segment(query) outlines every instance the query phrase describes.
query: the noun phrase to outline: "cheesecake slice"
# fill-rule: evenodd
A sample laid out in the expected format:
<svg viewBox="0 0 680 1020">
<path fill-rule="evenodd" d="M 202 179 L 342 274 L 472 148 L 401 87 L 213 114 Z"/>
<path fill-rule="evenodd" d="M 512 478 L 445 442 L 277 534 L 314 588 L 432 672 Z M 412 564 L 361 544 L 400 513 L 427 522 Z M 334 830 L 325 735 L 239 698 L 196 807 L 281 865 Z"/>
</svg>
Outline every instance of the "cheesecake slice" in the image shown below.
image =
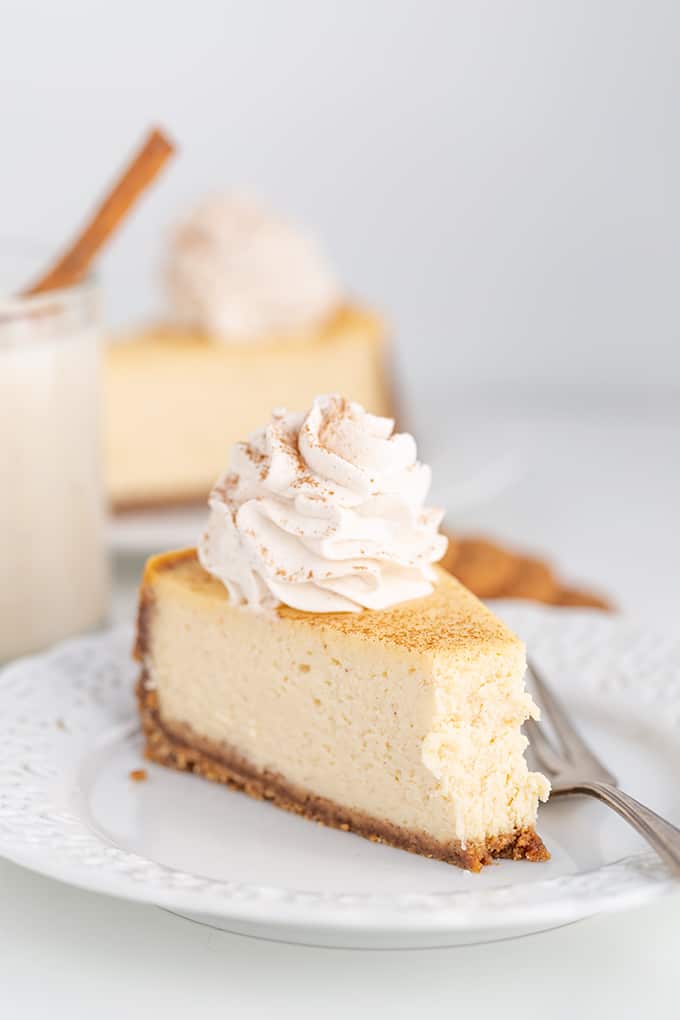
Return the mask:
<svg viewBox="0 0 680 1020">
<path fill-rule="evenodd" d="M 222 471 L 230 446 L 260 426 L 274 407 L 308 407 L 317 393 L 350 391 L 374 415 L 393 415 L 386 359 L 385 327 L 379 316 L 350 300 L 314 236 L 246 196 L 228 194 L 205 199 L 173 229 L 162 260 L 166 297 L 161 323 L 110 343 L 105 354 L 105 457 L 109 499 L 115 511 L 205 501 L 214 481 Z"/>
<path fill-rule="evenodd" d="M 233 443 L 252 432 L 276 406 L 308 406 L 317 393 L 335 389 L 351 390 L 368 409 L 379 415 L 393 414 L 387 359 L 385 330 L 382 320 L 370 311 L 348 304 L 332 313 L 322 324 L 256 342 L 224 342 L 199 330 L 169 324 L 151 328 L 109 344 L 105 353 L 105 462 L 109 500 L 116 511 L 179 504 L 204 503 Z"/>
<path fill-rule="evenodd" d="M 141 589 L 136 655 L 142 665 L 138 694 L 147 758 L 227 785 L 318 822 L 475 871 L 499 857 L 543 861 L 549 856 L 534 827 L 539 799 L 547 799 L 548 781 L 527 769 L 521 724 L 537 710 L 524 687 L 525 655 L 522 643 L 472 594 L 441 568 L 433 567 L 430 593 L 386 608 L 347 612 L 309 612 L 282 604 L 259 613 L 233 599 L 224 584 L 202 567 L 194 549 L 155 556 L 147 565 Z"/>
</svg>

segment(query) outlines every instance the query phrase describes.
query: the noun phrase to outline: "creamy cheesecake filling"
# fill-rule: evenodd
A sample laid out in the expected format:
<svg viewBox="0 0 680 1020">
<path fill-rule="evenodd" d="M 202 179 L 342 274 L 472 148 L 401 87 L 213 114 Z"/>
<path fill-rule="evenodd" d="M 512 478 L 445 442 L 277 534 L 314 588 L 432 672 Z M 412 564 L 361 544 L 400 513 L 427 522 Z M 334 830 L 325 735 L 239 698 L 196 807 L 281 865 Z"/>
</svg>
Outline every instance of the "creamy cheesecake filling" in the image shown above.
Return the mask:
<svg viewBox="0 0 680 1020">
<path fill-rule="evenodd" d="M 523 755 L 525 743 L 518 726 L 535 708 L 522 687 L 524 660 L 522 645 L 504 630 L 501 638 L 463 644 L 451 653 L 412 648 L 321 622 L 317 614 L 312 627 L 300 613 L 294 618 L 258 615 L 215 596 L 215 588 L 183 583 L 172 572 L 157 578 L 152 636 L 147 652 L 146 672 L 157 692 L 161 721 L 171 733 L 189 727 L 194 734 L 238 754 L 260 771 L 270 770 L 308 792 L 439 841 L 473 841 L 533 825 L 538 799 L 547 796 L 548 784 L 542 777 L 528 772 Z M 439 584 L 460 587 L 447 578 Z"/>
</svg>

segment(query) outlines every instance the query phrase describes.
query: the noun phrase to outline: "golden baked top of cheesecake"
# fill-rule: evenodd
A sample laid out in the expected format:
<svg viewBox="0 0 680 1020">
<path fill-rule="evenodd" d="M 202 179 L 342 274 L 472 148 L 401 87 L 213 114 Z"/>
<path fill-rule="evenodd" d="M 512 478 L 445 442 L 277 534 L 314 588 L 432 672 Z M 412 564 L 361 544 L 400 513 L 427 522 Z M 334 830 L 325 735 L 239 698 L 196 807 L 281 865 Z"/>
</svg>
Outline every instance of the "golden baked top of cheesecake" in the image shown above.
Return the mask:
<svg viewBox="0 0 680 1020">
<path fill-rule="evenodd" d="M 298 621 L 308 626 L 321 627 L 422 653 L 479 651 L 483 648 L 506 648 L 520 645 L 519 639 L 467 589 L 443 569 L 436 567 L 436 584 L 431 594 L 381 610 L 365 610 L 360 613 L 318 613 L 302 611 L 282 604 L 273 611 L 279 618 Z M 161 580 L 176 584 L 178 592 L 188 589 L 210 601 L 229 602 L 229 595 L 223 584 L 204 569 L 198 561 L 196 549 L 190 548 L 153 556 L 147 563 L 142 583 L 140 630 L 144 626 L 143 617 L 154 587 Z"/>
</svg>

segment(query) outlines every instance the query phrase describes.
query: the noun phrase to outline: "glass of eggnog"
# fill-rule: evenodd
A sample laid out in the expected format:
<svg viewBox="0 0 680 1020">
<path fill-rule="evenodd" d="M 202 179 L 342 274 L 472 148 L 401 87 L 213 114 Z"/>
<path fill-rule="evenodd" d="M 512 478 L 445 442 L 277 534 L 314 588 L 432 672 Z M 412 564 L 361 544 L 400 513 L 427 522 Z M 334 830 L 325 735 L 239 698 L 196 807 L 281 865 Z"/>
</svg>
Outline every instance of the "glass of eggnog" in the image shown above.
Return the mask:
<svg viewBox="0 0 680 1020">
<path fill-rule="evenodd" d="M 79 285 L 30 297 L 0 297 L 0 662 L 40 649 L 58 640 L 95 627 L 104 621 L 108 609 L 109 579 L 105 537 L 105 510 L 102 483 L 100 420 L 100 303 L 96 281 L 89 279 Z"/>
</svg>

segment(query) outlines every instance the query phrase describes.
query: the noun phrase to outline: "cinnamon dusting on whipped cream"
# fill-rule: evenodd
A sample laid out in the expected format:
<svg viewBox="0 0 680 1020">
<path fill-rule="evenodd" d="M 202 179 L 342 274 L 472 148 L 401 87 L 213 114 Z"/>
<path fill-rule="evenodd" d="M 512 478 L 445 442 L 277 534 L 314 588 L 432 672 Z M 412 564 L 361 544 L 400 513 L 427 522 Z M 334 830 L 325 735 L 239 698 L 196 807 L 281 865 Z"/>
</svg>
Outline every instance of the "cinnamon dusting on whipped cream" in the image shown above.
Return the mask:
<svg viewBox="0 0 680 1020">
<path fill-rule="evenodd" d="M 233 601 L 255 608 L 275 608 L 279 603 L 310 612 L 357 612 L 364 608 L 382 609 L 432 592 L 432 566 L 446 551 L 446 538 L 438 532 L 442 511 L 424 506 L 430 483 L 430 469 L 416 460 L 416 443 L 410 435 L 394 433 L 394 421 L 369 414 L 358 404 L 335 395 L 317 397 L 307 414 L 276 410 L 267 426 L 234 447 L 228 471 L 217 483 L 210 497 L 210 517 L 198 551 L 202 566 L 226 585 Z"/>
</svg>

